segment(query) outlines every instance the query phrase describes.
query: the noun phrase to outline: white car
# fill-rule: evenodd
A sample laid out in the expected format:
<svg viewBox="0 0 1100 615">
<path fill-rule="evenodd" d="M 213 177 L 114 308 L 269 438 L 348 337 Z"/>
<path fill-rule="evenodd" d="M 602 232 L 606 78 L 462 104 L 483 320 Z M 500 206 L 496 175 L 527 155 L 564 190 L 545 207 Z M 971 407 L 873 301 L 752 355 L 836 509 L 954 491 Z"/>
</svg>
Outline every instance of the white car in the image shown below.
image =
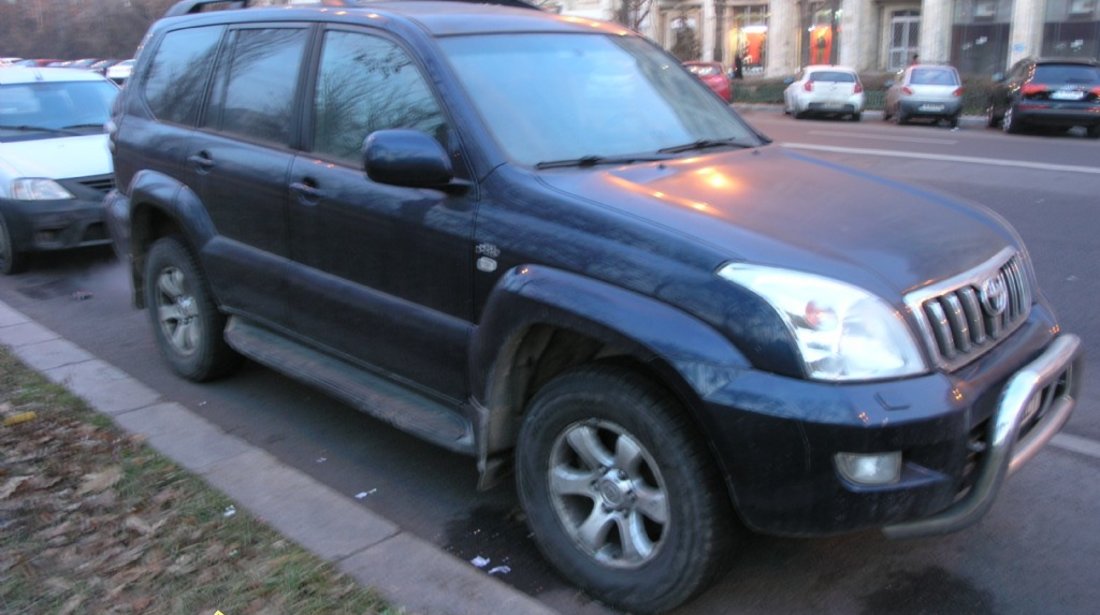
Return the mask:
<svg viewBox="0 0 1100 615">
<path fill-rule="evenodd" d="M 852 121 L 859 121 L 864 107 L 864 92 L 863 87 L 855 70 L 848 67 L 832 65 L 812 65 L 803 68 L 796 79 L 789 83 L 784 92 L 784 112 L 800 119 L 812 114 L 848 116 Z"/>
<path fill-rule="evenodd" d="M 26 266 L 26 256 L 31 252 L 110 244 L 104 220 L 103 198 L 113 186 L 114 178 L 104 126 L 109 118 L 109 111 L 119 88 L 99 74 L 81 70 L 7 67 L 0 71 L 0 274 L 16 273 Z"/>
<path fill-rule="evenodd" d="M 131 75 L 135 61 L 134 59 L 128 59 L 117 63 L 107 68 L 105 73 L 106 77 L 118 84 L 125 82 Z"/>
</svg>

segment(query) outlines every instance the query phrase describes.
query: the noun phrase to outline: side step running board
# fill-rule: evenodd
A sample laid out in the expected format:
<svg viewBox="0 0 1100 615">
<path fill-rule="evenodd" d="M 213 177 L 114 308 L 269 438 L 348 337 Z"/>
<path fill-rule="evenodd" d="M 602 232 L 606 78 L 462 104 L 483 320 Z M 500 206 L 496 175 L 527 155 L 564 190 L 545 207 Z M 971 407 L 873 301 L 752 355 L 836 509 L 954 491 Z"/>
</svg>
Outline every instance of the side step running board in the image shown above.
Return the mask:
<svg viewBox="0 0 1100 615">
<path fill-rule="evenodd" d="M 318 388 L 360 410 L 411 434 L 452 451 L 472 455 L 476 454 L 472 425 L 454 409 L 386 379 L 234 316 L 230 318 L 224 336 L 229 345 L 242 354 L 281 373 Z"/>
</svg>

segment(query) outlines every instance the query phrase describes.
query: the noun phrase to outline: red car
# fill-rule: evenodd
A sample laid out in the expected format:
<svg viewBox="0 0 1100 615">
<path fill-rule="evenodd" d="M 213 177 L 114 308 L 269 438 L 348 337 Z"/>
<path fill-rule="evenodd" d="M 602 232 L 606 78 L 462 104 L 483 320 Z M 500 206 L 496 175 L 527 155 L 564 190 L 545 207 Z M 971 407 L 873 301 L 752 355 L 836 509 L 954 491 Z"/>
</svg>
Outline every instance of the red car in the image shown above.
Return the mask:
<svg viewBox="0 0 1100 615">
<path fill-rule="evenodd" d="M 721 63 L 717 62 L 693 61 L 688 61 L 683 63 L 686 69 L 694 74 L 699 78 L 712 90 L 720 97 L 727 102 L 732 102 L 732 89 L 730 81 Z"/>
</svg>

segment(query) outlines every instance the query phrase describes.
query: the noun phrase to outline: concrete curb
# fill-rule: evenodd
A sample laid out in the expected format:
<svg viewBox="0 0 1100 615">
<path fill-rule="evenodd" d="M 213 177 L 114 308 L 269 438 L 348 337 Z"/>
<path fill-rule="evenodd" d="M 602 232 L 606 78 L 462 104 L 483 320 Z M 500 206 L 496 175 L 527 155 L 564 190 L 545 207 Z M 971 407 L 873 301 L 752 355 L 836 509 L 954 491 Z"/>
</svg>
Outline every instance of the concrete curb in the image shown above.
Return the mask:
<svg viewBox="0 0 1100 615">
<path fill-rule="evenodd" d="M 227 433 L 177 403 L 162 400 L 160 394 L 0 301 L 0 343 L 33 369 L 66 388 L 128 432 L 143 435 L 154 449 L 200 477 L 296 543 L 330 562 L 363 585 L 374 588 L 390 602 L 417 614 L 480 615 L 499 612 L 549 615 L 557 612 L 536 600 L 405 531 L 400 527 L 266 453 Z"/>
</svg>

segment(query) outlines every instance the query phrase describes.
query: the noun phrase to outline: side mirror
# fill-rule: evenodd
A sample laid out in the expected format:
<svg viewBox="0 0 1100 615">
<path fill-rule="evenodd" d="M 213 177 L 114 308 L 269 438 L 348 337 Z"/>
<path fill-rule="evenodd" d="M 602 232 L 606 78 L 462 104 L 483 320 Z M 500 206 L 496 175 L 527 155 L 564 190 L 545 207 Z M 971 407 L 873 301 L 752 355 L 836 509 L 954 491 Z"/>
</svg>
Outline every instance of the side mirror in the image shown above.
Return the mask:
<svg viewBox="0 0 1100 615">
<path fill-rule="evenodd" d="M 997 72 L 992 75 L 992 79 L 994 83 L 999 83 L 1004 81 L 1006 77 L 1003 72 Z"/>
<path fill-rule="evenodd" d="M 374 132 L 368 135 L 363 144 L 363 164 L 366 175 L 374 182 L 410 187 L 445 188 L 453 181 L 454 175 L 450 159 L 440 143 L 432 137 L 420 131 L 408 129 L 388 129 Z"/>
</svg>

